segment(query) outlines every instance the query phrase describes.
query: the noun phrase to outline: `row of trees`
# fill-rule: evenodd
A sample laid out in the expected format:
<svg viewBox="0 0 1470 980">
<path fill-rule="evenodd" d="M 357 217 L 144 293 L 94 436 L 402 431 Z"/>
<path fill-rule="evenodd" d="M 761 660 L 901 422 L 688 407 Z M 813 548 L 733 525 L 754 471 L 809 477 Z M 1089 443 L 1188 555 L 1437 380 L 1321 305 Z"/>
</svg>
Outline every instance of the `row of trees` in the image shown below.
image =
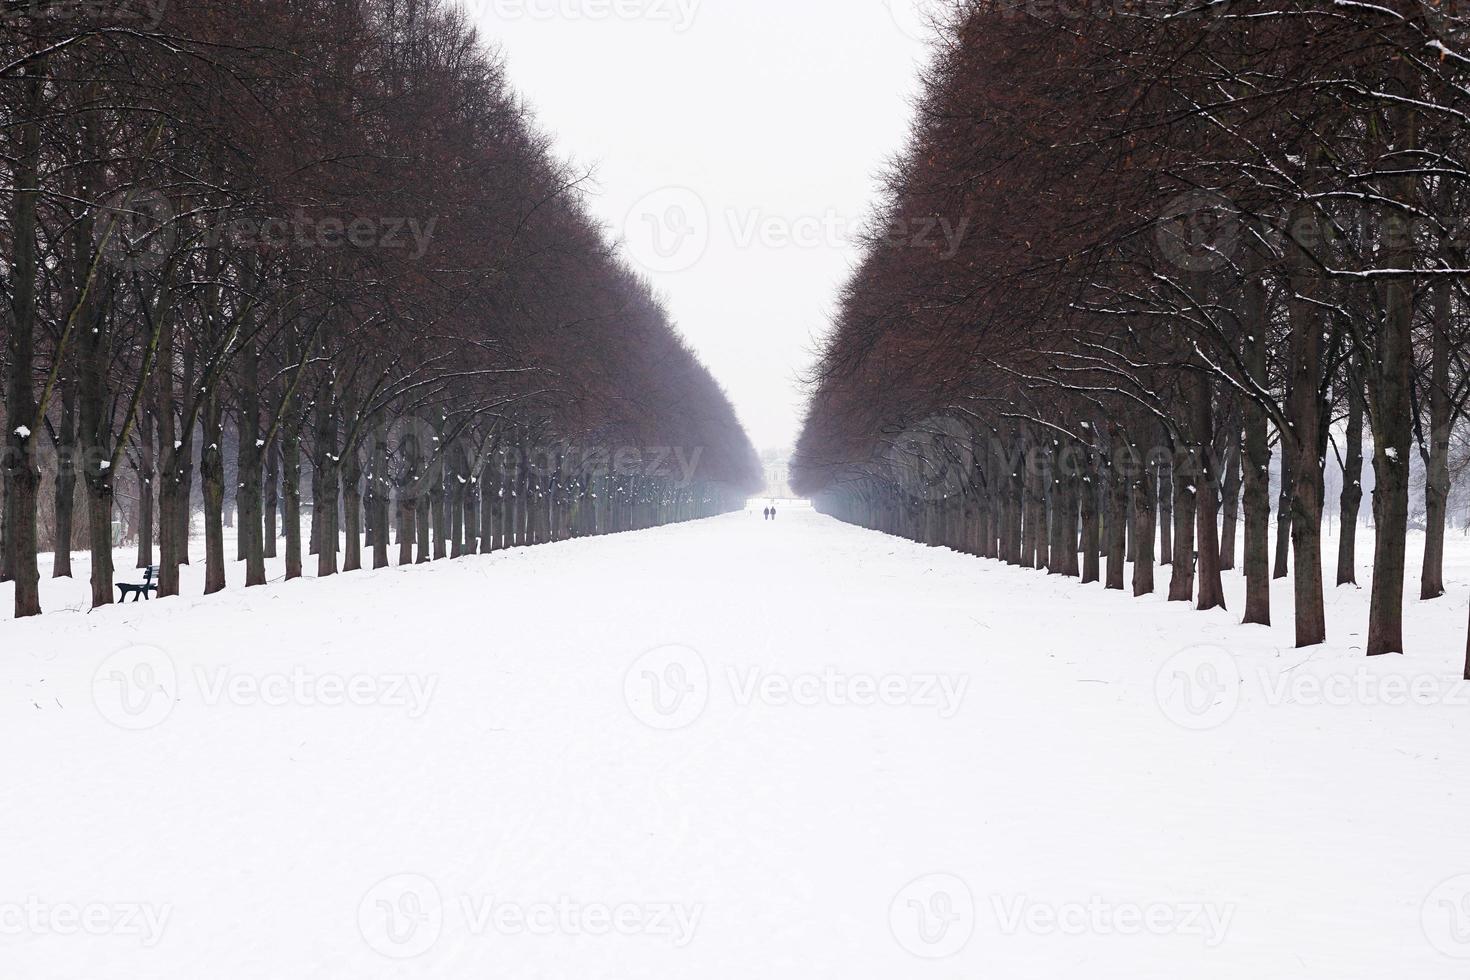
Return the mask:
<svg viewBox="0 0 1470 980">
<path fill-rule="evenodd" d="M 246 585 L 260 585 L 283 532 L 287 577 L 299 576 L 308 549 L 322 575 L 361 567 L 365 541 L 375 567 L 388 564 L 389 529 L 396 525 L 402 562 L 698 517 L 736 507 L 760 481 L 758 462 L 723 392 L 682 342 L 649 286 L 624 265 L 583 204 L 580 178 L 555 158 L 458 6 L 439 0 L 257 0 L 164 4 L 24 0 L 6 5 L 0 24 L 0 148 L 6 173 L 0 231 L 5 383 L 2 577 L 14 580 L 16 616 L 39 613 L 36 507 L 43 491 L 56 497 L 56 575 L 69 574 L 74 499 L 83 499 L 95 606 L 113 601 L 113 524 L 120 487 L 138 496 L 139 564 L 159 564 L 161 595 L 176 594 L 189 547 L 192 495 L 201 490 L 206 592 L 226 586 L 225 506 L 238 508 L 236 557 L 246 563 Z M 303 492 L 312 498 L 309 538 L 303 542 Z M 225 487 L 227 448 L 237 480 Z"/>
<path fill-rule="evenodd" d="M 1324 471 L 1329 464 L 1343 469 L 1338 583 L 1354 582 L 1365 455 L 1373 467 L 1375 533 L 1368 654 L 1401 653 L 1412 454 L 1423 459 L 1428 537 L 1419 591 L 1426 600 L 1441 596 L 1451 437 L 1470 393 L 1466 218 L 1470 213 L 1470 24 L 1457 4 L 1396 0 L 1370 4 L 1267 2 L 1059 5 L 1010 0 L 964 0 L 949 11 L 908 150 L 891 170 L 878 224 L 824 346 L 795 466 L 800 489 L 845 520 L 1123 590 L 1129 560 L 1134 594 L 1153 593 L 1157 564 L 1170 565 L 1169 598 L 1223 607 L 1222 574 L 1243 554 L 1247 623 L 1271 622 L 1271 578 L 1292 575 L 1297 644 L 1326 640 L 1323 555 Z M 919 232 L 939 222 L 967 233 L 951 248 Z"/>
</svg>

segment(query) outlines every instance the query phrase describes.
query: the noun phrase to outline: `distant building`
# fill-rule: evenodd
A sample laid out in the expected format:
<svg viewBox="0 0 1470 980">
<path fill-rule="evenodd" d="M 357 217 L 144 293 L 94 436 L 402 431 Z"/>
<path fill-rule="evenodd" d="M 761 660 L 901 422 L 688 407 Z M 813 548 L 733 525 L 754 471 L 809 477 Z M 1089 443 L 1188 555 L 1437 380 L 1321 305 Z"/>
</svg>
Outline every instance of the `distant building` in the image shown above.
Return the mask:
<svg viewBox="0 0 1470 980">
<path fill-rule="evenodd" d="M 767 449 L 760 454 L 766 481 L 764 495 L 768 497 L 791 499 L 795 496 L 790 487 L 790 450 Z"/>
</svg>

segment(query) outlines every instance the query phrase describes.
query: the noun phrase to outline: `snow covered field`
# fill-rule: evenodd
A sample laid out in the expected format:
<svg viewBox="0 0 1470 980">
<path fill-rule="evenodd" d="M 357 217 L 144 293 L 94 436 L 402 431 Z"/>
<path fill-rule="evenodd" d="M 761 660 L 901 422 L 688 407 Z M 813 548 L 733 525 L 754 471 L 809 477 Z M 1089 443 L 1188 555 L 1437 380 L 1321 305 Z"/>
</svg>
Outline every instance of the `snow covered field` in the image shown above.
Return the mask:
<svg viewBox="0 0 1470 980">
<path fill-rule="evenodd" d="M 1450 597 L 1409 607 L 1409 658 L 1360 659 L 1368 594 L 1348 588 L 1329 595 L 1330 646 L 1304 653 L 1291 649 L 1290 589 L 1281 583 L 1275 628 L 1240 627 L 1241 579 L 1227 575 L 1233 611 L 1204 613 L 882 537 L 788 506 L 773 525 L 754 514 L 424 566 L 0 623 L 0 780 L 0 976 L 42 978 L 709 978 L 1078 977 L 1463 978 L 1470 958 L 1470 686 L 1457 681 L 1463 661 L 1470 543 L 1451 532 Z M 47 584 L 48 609 L 86 596 L 81 582 Z"/>
</svg>

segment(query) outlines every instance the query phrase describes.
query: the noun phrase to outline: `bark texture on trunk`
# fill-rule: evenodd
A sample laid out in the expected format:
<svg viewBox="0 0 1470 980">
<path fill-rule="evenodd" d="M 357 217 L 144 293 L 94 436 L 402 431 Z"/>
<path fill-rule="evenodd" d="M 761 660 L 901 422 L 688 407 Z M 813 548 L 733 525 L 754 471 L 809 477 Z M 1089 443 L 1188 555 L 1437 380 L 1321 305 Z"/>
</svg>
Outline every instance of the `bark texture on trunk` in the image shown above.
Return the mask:
<svg viewBox="0 0 1470 980">
<path fill-rule="evenodd" d="M 1190 602 L 1194 597 L 1195 563 L 1195 528 L 1200 493 L 1197 463 L 1192 447 L 1186 447 L 1177 452 L 1175 465 L 1171 468 L 1172 482 L 1168 496 L 1173 498 L 1166 518 L 1172 525 L 1172 563 L 1168 596 L 1169 601 Z M 1161 519 L 1161 523 L 1167 529 L 1168 523 Z"/>
<path fill-rule="evenodd" d="M 226 586 L 223 516 L 224 499 L 223 416 L 219 396 L 211 392 L 207 397 L 203 413 L 203 445 L 201 451 L 200 473 L 204 502 L 205 548 L 205 582 L 204 591 L 206 595 L 222 591 Z"/>
<path fill-rule="evenodd" d="M 157 479 L 155 429 L 156 416 L 151 408 L 145 407 L 140 420 L 139 434 L 140 448 L 140 468 L 137 475 L 140 482 L 137 568 L 146 568 L 154 565 L 155 489 Z"/>
<path fill-rule="evenodd" d="M 276 445 L 266 447 L 266 473 L 264 489 L 262 537 L 264 541 L 264 556 L 271 560 L 278 556 L 278 518 L 281 452 L 278 437 Z"/>
<path fill-rule="evenodd" d="M 1449 451 L 1452 423 L 1452 394 L 1450 390 L 1450 286 L 1439 285 L 1434 288 L 1433 334 L 1430 377 L 1428 430 L 1425 435 L 1428 444 L 1424 451 L 1426 472 L 1425 502 L 1426 540 L 1421 576 L 1421 600 L 1431 600 L 1445 595 L 1443 568 L 1448 497 L 1451 489 Z"/>
<path fill-rule="evenodd" d="M 1220 540 L 1220 568 L 1224 571 L 1234 570 L 1237 566 L 1239 517 L 1242 486 L 1242 445 L 1240 428 L 1238 422 L 1233 423 L 1228 435 L 1221 499 L 1222 522 Z"/>
<path fill-rule="evenodd" d="M 285 540 L 285 575 L 287 580 L 299 578 L 303 575 L 300 474 L 300 437 L 296 420 L 292 418 L 281 440 L 281 468 L 284 536 Z"/>
<path fill-rule="evenodd" d="M 1291 452 L 1291 531 L 1296 641 L 1298 648 L 1321 644 L 1326 638 L 1321 549 L 1321 526 L 1323 493 L 1322 456 L 1323 413 L 1322 398 L 1324 330 L 1321 275 L 1300 247 L 1290 246 L 1293 298 L 1289 301 L 1291 388 L 1288 432 L 1283 434 L 1283 442 Z M 1314 215 L 1305 206 L 1295 211 L 1293 227 L 1311 227 Z"/>
<path fill-rule="evenodd" d="M 1155 590 L 1154 556 L 1156 531 L 1155 524 L 1155 510 L 1158 492 L 1155 482 L 1155 469 L 1149 462 L 1141 467 L 1133 485 L 1133 512 L 1135 543 L 1133 582 L 1133 593 L 1135 597 L 1150 594 Z"/>
<path fill-rule="evenodd" d="M 7 566 L 14 585 L 14 617 L 21 618 L 40 614 L 37 526 L 37 508 L 41 478 L 34 447 L 39 439 L 36 396 L 33 384 L 37 281 L 37 188 L 39 177 L 44 60 L 21 70 L 24 116 L 12 177 L 16 190 L 11 197 L 11 298 L 7 334 L 6 445 L 6 532 Z"/>
<path fill-rule="evenodd" d="M 1364 395 L 1361 385 L 1361 376 L 1356 369 L 1357 358 L 1349 370 L 1346 387 L 1346 397 L 1349 407 L 1346 425 L 1340 510 L 1339 548 L 1336 582 L 1338 586 L 1356 584 L 1356 543 L 1362 496 L 1364 413 Z"/>
<path fill-rule="evenodd" d="M 52 578 L 72 577 L 72 544 L 75 510 L 74 506 L 79 458 L 77 439 L 77 389 L 73 380 L 63 386 L 60 423 L 57 429 L 56 474 L 53 487 L 54 530 Z"/>
<path fill-rule="evenodd" d="M 238 525 L 237 532 L 239 558 L 246 563 L 246 587 L 254 587 L 266 584 L 265 559 L 265 537 L 263 503 L 263 452 L 259 394 L 259 351 L 256 344 L 248 343 L 240 354 L 237 424 L 238 435 L 237 462 L 239 486 L 237 490 Z"/>
<path fill-rule="evenodd" d="M 1156 512 L 1158 516 L 1158 538 L 1157 553 L 1158 563 L 1162 566 L 1171 566 L 1174 560 L 1175 501 L 1178 499 L 1174 488 L 1175 476 L 1172 460 L 1168 461 L 1161 455 L 1155 463 L 1156 495 Z"/>
<path fill-rule="evenodd" d="M 1113 453 L 1107 468 L 1108 507 L 1106 512 L 1107 556 L 1106 589 L 1122 591 L 1125 587 L 1125 562 L 1127 550 L 1127 533 L 1129 482 L 1123 455 L 1124 450 L 1120 432 L 1115 428 L 1112 433 Z"/>
<path fill-rule="evenodd" d="M 1403 652 L 1403 592 L 1406 570 L 1406 548 L 1412 431 L 1410 366 L 1412 361 L 1412 283 L 1393 279 L 1384 287 L 1386 320 L 1378 333 L 1376 374 L 1377 382 L 1372 415 L 1375 485 L 1373 496 L 1375 543 L 1367 652 L 1369 656 Z"/>
<path fill-rule="evenodd" d="M 1246 579 L 1246 606 L 1242 622 L 1263 625 L 1271 625 L 1270 510 L 1270 473 L 1271 451 L 1269 445 L 1267 412 L 1260 404 L 1250 400 L 1244 407 L 1245 418 L 1243 476 L 1243 504 L 1245 521 L 1243 566 Z M 1262 283 L 1253 281 L 1247 285 L 1248 294 L 1254 297 L 1250 308 L 1261 315 L 1248 321 L 1255 325 L 1254 336 L 1246 341 L 1245 356 L 1250 373 L 1258 381 L 1265 378 L 1264 300 Z"/>
<path fill-rule="evenodd" d="M 1289 450 L 1285 435 L 1281 436 L 1281 484 L 1277 504 L 1277 531 L 1273 579 L 1284 579 L 1290 575 L 1290 553 L 1292 517 L 1291 496 L 1293 480 L 1292 470 L 1293 450 Z"/>
</svg>

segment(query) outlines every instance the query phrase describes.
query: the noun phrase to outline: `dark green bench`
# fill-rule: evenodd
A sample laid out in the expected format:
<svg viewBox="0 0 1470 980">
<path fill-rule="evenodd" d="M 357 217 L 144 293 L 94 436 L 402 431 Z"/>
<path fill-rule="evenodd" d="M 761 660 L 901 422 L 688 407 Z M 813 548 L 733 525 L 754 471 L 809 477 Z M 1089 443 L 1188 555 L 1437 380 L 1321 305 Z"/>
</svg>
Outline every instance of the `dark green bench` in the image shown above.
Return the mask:
<svg viewBox="0 0 1470 980">
<path fill-rule="evenodd" d="M 151 598 L 149 594 L 158 590 L 157 579 L 160 570 L 158 566 L 149 566 L 145 572 L 144 582 L 140 584 L 126 583 L 117 583 L 116 586 L 120 593 L 119 602 L 124 602 L 130 594 L 135 600 Z"/>
</svg>

